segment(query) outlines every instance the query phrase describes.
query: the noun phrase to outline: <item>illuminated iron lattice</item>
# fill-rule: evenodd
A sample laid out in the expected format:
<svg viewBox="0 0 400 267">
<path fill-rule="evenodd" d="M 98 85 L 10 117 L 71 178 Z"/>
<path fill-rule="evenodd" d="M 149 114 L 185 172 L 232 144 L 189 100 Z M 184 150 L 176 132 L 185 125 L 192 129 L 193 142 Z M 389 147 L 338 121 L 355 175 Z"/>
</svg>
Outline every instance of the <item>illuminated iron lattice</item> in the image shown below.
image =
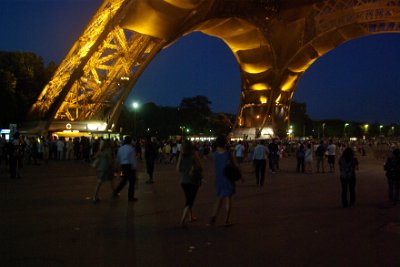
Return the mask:
<svg viewBox="0 0 400 267">
<path fill-rule="evenodd" d="M 117 120 L 125 100 L 142 72 L 156 54 L 182 36 L 196 31 L 222 39 L 231 50 L 238 62 L 242 79 L 240 103 L 236 125 L 236 132 L 246 129 L 253 129 L 255 136 L 260 136 L 262 128 L 269 127 L 275 128 L 288 124 L 290 106 L 295 88 L 301 76 L 315 60 L 344 42 L 367 35 L 400 31 L 400 0 L 328 0 L 324 1 L 312 0 L 106 0 L 101 6 L 59 67 L 51 81 L 47 85 L 30 111 L 30 117 L 50 122 L 47 126 L 56 121 L 82 121 L 96 119 L 107 122 L 109 127 Z"/>
</svg>

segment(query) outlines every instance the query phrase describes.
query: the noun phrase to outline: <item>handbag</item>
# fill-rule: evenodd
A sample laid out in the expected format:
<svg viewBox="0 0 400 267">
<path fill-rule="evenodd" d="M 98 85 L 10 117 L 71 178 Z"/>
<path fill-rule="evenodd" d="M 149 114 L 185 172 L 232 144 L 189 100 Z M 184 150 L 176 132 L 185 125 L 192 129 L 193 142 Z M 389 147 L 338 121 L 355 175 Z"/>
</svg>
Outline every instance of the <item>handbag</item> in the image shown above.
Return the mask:
<svg viewBox="0 0 400 267">
<path fill-rule="evenodd" d="M 240 170 L 233 162 L 232 156 L 230 154 L 230 161 L 224 168 L 223 173 L 226 178 L 231 182 L 234 183 L 238 181 L 242 178 L 242 175 Z"/>
</svg>

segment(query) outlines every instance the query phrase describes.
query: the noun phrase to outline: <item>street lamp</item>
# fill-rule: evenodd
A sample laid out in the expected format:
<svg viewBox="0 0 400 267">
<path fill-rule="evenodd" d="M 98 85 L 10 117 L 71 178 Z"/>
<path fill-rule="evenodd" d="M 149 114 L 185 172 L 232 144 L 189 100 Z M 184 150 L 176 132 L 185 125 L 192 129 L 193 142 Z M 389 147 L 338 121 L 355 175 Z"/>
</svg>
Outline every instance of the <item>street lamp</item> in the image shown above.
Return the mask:
<svg viewBox="0 0 400 267">
<path fill-rule="evenodd" d="M 383 125 L 380 125 L 379 128 L 379 135 L 381 136 Z"/>
<path fill-rule="evenodd" d="M 180 126 L 181 132 L 181 134 L 182 138 L 183 138 L 185 126 Z"/>
<path fill-rule="evenodd" d="M 133 102 L 132 106 L 134 110 L 134 136 L 136 136 L 136 127 L 137 129 L 136 120 L 136 113 L 139 106 L 138 102 Z"/>
<path fill-rule="evenodd" d="M 346 127 L 350 126 L 349 125 L 349 123 L 345 123 L 344 126 L 344 135 L 345 139 L 347 136 Z"/>
<path fill-rule="evenodd" d="M 364 130 L 364 134 L 363 138 L 365 139 L 368 132 L 369 124 L 364 124 L 363 128 Z"/>
<path fill-rule="evenodd" d="M 292 138 L 293 134 L 293 127 L 294 126 L 290 125 L 288 130 L 287 133 L 290 139 Z"/>
</svg>

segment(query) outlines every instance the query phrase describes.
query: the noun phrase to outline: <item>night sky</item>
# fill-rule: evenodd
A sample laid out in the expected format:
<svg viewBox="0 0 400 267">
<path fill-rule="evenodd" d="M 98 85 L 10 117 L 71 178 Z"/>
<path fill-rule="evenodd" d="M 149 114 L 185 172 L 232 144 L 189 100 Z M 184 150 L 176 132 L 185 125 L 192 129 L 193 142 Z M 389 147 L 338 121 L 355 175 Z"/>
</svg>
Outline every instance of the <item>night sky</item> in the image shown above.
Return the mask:
<svg viewBox="0 0 400 267">
<path fill-rule="evenodd" d="M 400 55 L 400 34 L 381 34 L 353 40 L 340 46 L 319 59 L 308 69 L 299 82 L 294 97 L 294 101 L 306 103 L 308 112 L 312 119 L 339 119 L 364 122 L 400 123 L 400 73 L 399 69 Z M 221 40 L 199 33 L 194 33 L 180 39 L 175 44 L 164 50 L 152 61 L 140 78 L 129 98 L 128 102 L 138 101 L 140 103 L 152 102 L 162 106 L 178 106 L 183 97 L 192 97 L 198 95 L 205 95 L 211 100 L 212 111 L 236 113 L 239 106 L 240 82 L 239 66 L 228 48 Z M 0 0 L 0 51 L 31 51 L 41 56 L 46 64 L 52 60 L 59 64 L 102 2 L 101 0 Z"/>
</svg>

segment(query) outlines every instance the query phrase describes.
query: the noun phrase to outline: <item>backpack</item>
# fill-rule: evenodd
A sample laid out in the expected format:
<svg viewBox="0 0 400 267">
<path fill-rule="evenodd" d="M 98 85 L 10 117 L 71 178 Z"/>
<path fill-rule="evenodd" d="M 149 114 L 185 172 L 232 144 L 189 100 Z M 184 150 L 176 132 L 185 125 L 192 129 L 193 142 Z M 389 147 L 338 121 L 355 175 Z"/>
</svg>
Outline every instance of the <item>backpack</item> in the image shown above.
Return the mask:
<svg viewBox="0 0 400 267">
<path fill-rule="evenodd" d="M 396 158 L 388 158 L 384 165 L 384 169 L 386 172 L 386 174 L 387 178 L 391 178 L 391 179 L 395 178 L 400 177 L 400 163 L 398 159 Z"/>
</svg>

